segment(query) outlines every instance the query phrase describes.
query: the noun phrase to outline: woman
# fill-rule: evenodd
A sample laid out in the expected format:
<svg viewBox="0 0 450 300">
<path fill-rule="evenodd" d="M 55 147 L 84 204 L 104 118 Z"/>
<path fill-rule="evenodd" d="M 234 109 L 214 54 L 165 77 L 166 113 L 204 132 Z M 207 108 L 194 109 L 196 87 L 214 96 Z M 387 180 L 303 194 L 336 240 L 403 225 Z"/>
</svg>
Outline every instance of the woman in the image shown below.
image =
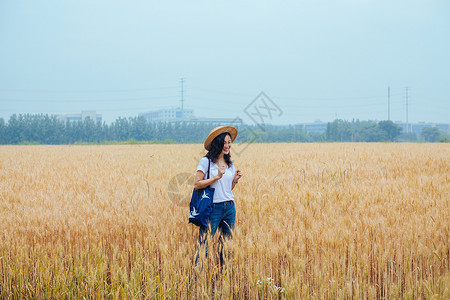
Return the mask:
<svg viewBox="0 0 450 300">
<path fill-rule="evenodd" d="M 210 217 L 210 227 L 200 226 L 199 233 L 199 240 L 200 244 L 204 244 L 209 228 L 212 237 L 214 235 L 218 228 L 221 234 L 219 240 L 221 245 L 220 250 L 220 261 L 223 265 L 223 258 L 222 254 L 223 240 L 225 238 L 231 239 L 234 228 L 236 212 L 235 208 L 233 190 L 238 183 L 243 174 L 242 170 L 236 170 L 232 161 L 230 153 L 232 142 L 236 139 L 237 133 L 237 129 L 231 126 L 221 126 L 213 129 L 209 134 L 204 143 L 204 148 L 209 151 L 199 162 L 195 179 L 194 189 L 202 189 L 208 186 L 215 188 L 213 200 L 213 208 Z M 209 179 L 207 179 L 208 166 L 210 166 L 210 171 Z"/>
</svg>

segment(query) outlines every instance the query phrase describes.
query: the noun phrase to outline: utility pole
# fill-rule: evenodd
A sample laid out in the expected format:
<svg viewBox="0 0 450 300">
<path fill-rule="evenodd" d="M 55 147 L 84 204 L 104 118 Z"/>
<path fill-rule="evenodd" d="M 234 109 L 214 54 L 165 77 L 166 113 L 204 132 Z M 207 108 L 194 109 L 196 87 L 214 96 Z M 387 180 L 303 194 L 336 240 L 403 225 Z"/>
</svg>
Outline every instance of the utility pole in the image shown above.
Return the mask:
<svg viewBox="0 0 450 300">
<path fill-rule="evenodd" d="M 409 133 L 409 128 L 408 113 L 408 87 L 406 87 L 406 119 L 407 129 L 407 133 Z"/>
<path fill-rule="evenodd" d="M 182 78 L 180 79 L 181 85 L 181 113 L 183 117 L 183 104 L 184 100 L 183 96 L 184 90 L 183 91 L 184 85 L 184 78 Z"/>
<path fill-rule="evenodd" d="M 388 86 L 388 121 L 390 121 L 390 86 Z"/>
</svg>

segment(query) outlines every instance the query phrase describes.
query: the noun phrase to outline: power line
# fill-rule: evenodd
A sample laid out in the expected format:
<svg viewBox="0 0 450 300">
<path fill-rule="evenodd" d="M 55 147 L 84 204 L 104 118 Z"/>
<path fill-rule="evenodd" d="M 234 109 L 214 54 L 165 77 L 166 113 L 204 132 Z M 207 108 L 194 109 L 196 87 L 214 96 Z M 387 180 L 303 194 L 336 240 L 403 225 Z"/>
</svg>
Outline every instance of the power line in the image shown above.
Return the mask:
<svg viewBox="0 0 450 300">
<path fill-rule="evenodd" d="M 236 96 L 253 98 L 257 95 L 253 94 L 244 94 L 232 92 L 226 91 L 222 91 L 206 89 L 198 87 L 191 87 L 190 85 L 190 90 L 196 90 L 205 92 L 210 93 L 226 95 Z"/>
<path fill-rule="evenodd" d="M 62 98 L 54 99 L 18 99 L 4 98 L 0 98 L 0 101 L 5 101 L 26 102 L 47 102 L 51 103 L 58 102 L 111 102 L 137 101 L 148 100 L 171 99 L 176 99 L 179 97 L 177 96 L 160 96 L 158 97 L 143 97 L 131 98 L 101 99 L 60 99 Z"/>
<path fill-rule="evenodd" d="M 288 99 L 295 100 L 312 100 L 325 101 L 346 100 L 357 100 L 376 99 L 385 99 L 385 96 L 362 96 L 342 97 L 319 97 L 321 98 L 313 97 L 277 97 L 273 96 L 270 98 L 275 99 L 283 99 L 290 100 Z M 391 96 L 400 96 L 403 94 L 394 94 Z"/>
<path fill-rule="evenodd" d="M 152 91 L 159 90 L 176 89 L 179 87 L 177 86 L 166 86 L 166 87 L 144 88 L 128 89 L 106 90 L 56 90 L 50 89 L 46 90 L 40 89 L 0 89 L 0 92 L 11 92 L 34 93 L 112 93 L 133 92 Z"/>
<path fill-rule="evenodd" d="M 91 109 L 100 112 L 98 113 L 107 112 L 116 112 L 131 111 L 135 111 L 140 110 L 138 111 L 143 111 L 148 109 L 148 107 L 126 107 L 128 108 L 112 109 L 114 108 L 102 109 Z M 44 113 L 42 114 L 48 113 L 67 114 L 67 110 L 65 110 L 66 112 L 62 112 L 64 111 L 60 109 L 47 110 L 47 108 L 44 112 L 42 109 L 31 109 L 33 110 L 28 109 L 30 110 L 15 111 L 14 113 Z M 8 111 L 2 110 L 0 110 L 0 112 L 6 112 Z M 162 108 L 164 107 L 159 107 Z"/>
</svg>

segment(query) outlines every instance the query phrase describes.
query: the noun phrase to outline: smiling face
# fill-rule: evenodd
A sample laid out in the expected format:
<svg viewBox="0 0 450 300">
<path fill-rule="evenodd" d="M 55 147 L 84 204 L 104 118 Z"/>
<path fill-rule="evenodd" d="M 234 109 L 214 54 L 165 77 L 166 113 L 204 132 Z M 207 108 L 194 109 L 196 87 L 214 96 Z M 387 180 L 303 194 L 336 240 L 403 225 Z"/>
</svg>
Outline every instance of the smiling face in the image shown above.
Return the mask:
<svg viewBox="0 0 450 300">
<path fill-rule="evenodd" d="M 225 155 L 229 154 L 230 152 L 231 147 L 232 143 L 232 142 L 231 138 L 229 134 L 228 133 L 225 137 L 224 141 L 224 145 L 222 150 L 222 154 Z"/>
</svg>

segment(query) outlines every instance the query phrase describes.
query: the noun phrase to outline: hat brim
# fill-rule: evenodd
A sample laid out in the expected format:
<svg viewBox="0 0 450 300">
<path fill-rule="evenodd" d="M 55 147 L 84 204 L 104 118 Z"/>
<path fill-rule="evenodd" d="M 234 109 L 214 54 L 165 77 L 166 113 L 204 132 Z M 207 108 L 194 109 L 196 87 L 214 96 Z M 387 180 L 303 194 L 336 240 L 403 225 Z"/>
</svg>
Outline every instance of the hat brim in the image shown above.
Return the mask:
<svg viewBox="0 0 450 300">
<path fill-rule="evenodd" d="M 218 136 L 223 133 L 229 133 L 231 137 L 232 143 L 236 139 L 238 132 L 236 128 L 232 126 L 220 126 L 215 128 L 209 133 L 209 134 L 204 143 L 204 148 L 209 151 L 211 146 L 212 141 Z"/>
</svg>

